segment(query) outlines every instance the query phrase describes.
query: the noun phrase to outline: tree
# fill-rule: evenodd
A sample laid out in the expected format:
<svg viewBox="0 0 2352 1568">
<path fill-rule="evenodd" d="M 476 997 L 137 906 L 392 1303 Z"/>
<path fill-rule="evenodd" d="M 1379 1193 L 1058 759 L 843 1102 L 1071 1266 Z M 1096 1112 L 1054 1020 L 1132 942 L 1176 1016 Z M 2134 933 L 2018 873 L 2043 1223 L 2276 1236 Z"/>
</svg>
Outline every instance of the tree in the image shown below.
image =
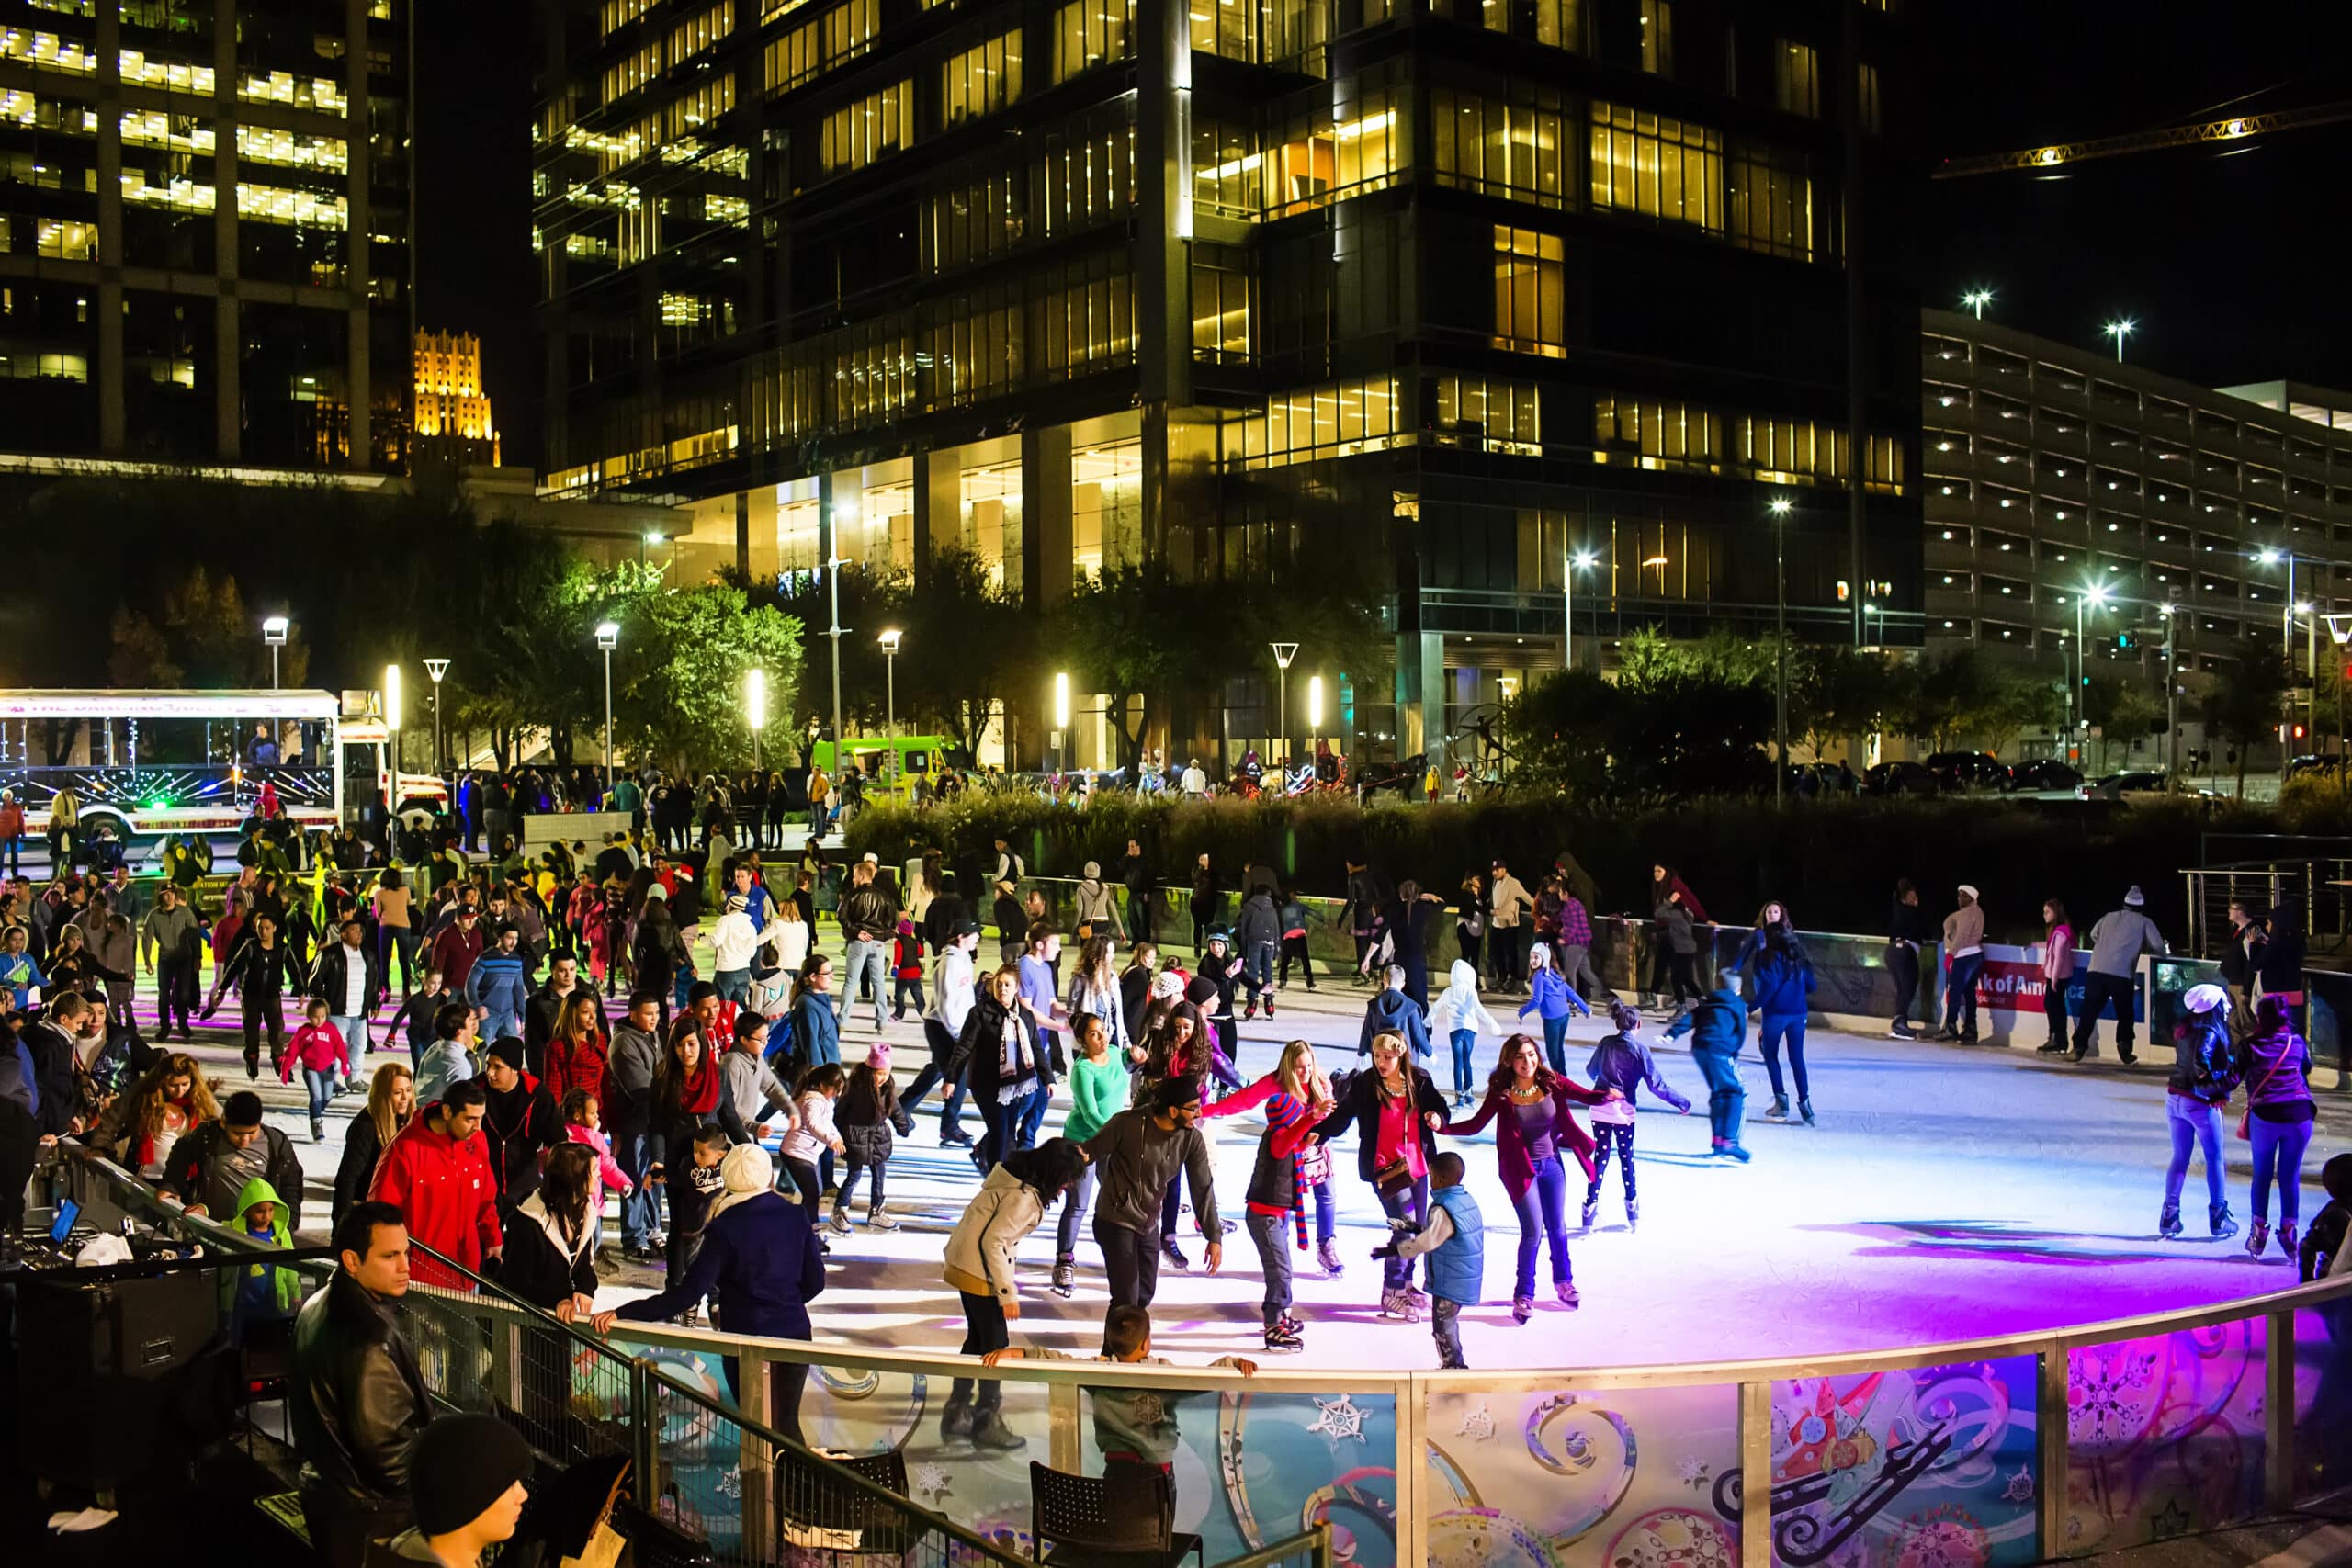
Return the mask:
<svg viewBox="0 0 2352 1568">
<path fill-rule="evenodd" d="M 901 710 L 926 719 L 958 750 L 974 757 L 1008 689 L 1025 672 L 1034 671 L 1036 625 L 1022 611 L 1016 596 L 992 579 L 978 552 L 958 545 L 935 552 L 907 599 L 905 621 L 909 630 L 899 657 Z"/>
<path fill-rule="evenodd" d="M 770 605 L 751 605 L 742 589 L 717 581 L 681 591 L 639 586 L 636 592 L 615 595 L 603 608 L 626 628 L 615 663 L 615 720 L 616 732 L 636 750 L 662 759 L 677 768 L 749 763 L 755 749 L 745 709 L 745 673 L 755 667 L 765 672 L 770 715 L 791 714 L 801 678 L 801 623 Z"/>
<path fill-rule="evenodd" d="M 908 578 L 901 572 L 877 572 L 854 562 L 840 569 L 838 584 L 839 647 L 843 723 L 879 730 L 886 713 L 888 671 L 877 637 L 893 625 L 908 632 L 910 649 L 922 632 L 910 612 Z M 828 585 L 821 570 L 789 574 L 783 587 L 754 587 L 729 569 L 720 580 L 745 592 L 747 605 L 771 607 L 803 627 L 816 671 L 797 693 L 797 708 L 775 705 L 779 717 L 790 714 L 795 726 L 805 728 L 809 719 L 829 732 L 833 722 L 831 670 L 834 654 L 827 629 L 833 625 L 835 585 Z"/>
<path fill-rule="evenodd" d="M 1842 645 L 1811 645 L 1790 650 L 1789 701 L 1791 730 L 1817 758 L 1834 740 L 1878 732 L 1899 700 L 1901 686 L 1895 669 L 1885 659 Z"/>
<path fill-rule="evenodd" d="M 2243 798 L 2248 749 L 2273 735 L 2279 722 L 2289 682 L 2284 660 L 2276 650 L 2249 638 L 2233 663 L 2226 665 L 2204 694 L 2202 705 L 2205 724 L 2235 750 L 2237 769 L 2237 795 Z"/>
<path fill-rule="evenodd" d="M 2100 772 L 2109 771 L 2113 747 L 2120 741 L 2128 747 L 2132 739 L 2151 733 L 2152 723 L 2165 716 L 2163 694 L 2141 680 L 2102 673 L 2093 675 L 2084 692 L 2085 716 L 2088 724 L 2100 729 Z"/>
<path fill-rule="evenodd" d="M 1888 716 L 1900 732 L 1928 740 L 1930 750 L 1954 750 L 1963 738 L 1974 738 L 1989 750 L 2000 751 L 2024 729 L 2054 726 L 2058 705 L 2056 689 L 2045 675 L 1993 660 L 1973 647 L 1962 647 L 1921 665 L 1915 682 L 1899 683 Z"/>
<path fill-rule="evenodd" d="M 1229 669 L 1245 629 L 1240 595 L 1223 584 L 1179 581 L 1162 562 L 1114 567 L 1085 576 L 1057 616 L 1048 640 L 1088 688 L 1110 696 L 1122 765 L 1133 770 L 1139 761 L 1142 739 L 1170 694 Z"/>
<path fill-rule="evenodd" d="M 214 576 L 198 564 L 164 589 L 156 616 L 119 604 L 110 625 L 109 681 L 119 686 L 257 688 L 267 683 L 272 655 L 258 635 L 258 620 L 249 615 L 234 575 Z M 279 652 L 278 668 L 282 684 L 299 688 L 308 677 L 309 648 L 297 626 Z"/>
<path fill-rule="evenodd" d="M 1498 728 L 1515 761 L 1514 784 L 1590 802 L 1633 807 L 1655 806 L 1704 795 L 1740 793 L 1755 788 L 1764 776 L 1760 750 L 1773 731 L 1773 694 L 1770 681 L 1748 678 L 1755 660 L 1716 658 L 1638 633 L 1624 641 L 1634 652 L 1613 682 L 1582 671 L 1546 675 L 1504 706 Z"/>
</svg>

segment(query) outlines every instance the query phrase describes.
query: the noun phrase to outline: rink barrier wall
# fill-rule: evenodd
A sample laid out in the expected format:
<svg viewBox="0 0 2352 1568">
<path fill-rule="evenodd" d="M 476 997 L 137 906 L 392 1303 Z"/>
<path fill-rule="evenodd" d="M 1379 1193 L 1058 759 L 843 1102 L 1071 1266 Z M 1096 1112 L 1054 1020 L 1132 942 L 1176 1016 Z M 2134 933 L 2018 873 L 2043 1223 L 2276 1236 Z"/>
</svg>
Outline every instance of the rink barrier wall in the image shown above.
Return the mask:
<svg viewBox="0 0 2352 1568">
<path fill-rule="evenodd" d="M 964 1562 L 1025 1556 L 1029 1458 L 1071 1472 L 1101 1465 L 1091 1412 L 1098 1400 L 1170 1420 L 1180 1527 L 1209 1536 L 1212 1561 L 1359 1563 L 1362 1568 L 1525 1562 L 1595 1568 L 1668 1561 L 1711 1568 L 1905 1568 L 1937 1560 L 2012 1568 L 2225 1528 L 2341 1493 L 2352 1481 L 2352 1276 L 2199 1308 L 1922 1346 L 1739 1360 L 1505 1371 L 1230 1371 L 1020 1360 L 991 1372 L 1023 1450 L 1000 1456 L 937 1438 L 938 1383 L 978 1375 L 977 1359 L 914 1351 L 859 1350 L 633 1324 L 601 1343 L 513 1301 L 415 1285 L 401 1309 L 436 1394 L 475 1407 L 525 1399 L 523 1340 L 534 1331 L 574 1347 L 560 1402 L 577 1427 L 623 1441 L 717 1539 L 767 1540 L 770 1467 L 782 1441 L 769 1428 L 766 1365 L 786 1360 L 811 1368 L 799 1417 L 812 1444 L 852 1454 L 901 1450 L 916 1505 L 953 1523 Z M 124 1210 L 227 1248 L 251 1244 L 171 1209 L 112 1162 L 93 1156 L 62 1163 L 97 1224 Z M 1282 1537 L 1319 1531 L 1326 1544 L 1288 1554 Z M 741 1404 L 726 1398 L 720 1362 L 740 1366 Z M 776 1560 L 741 1551 L 719 1553 L 729 1563 Z"/>
</svg>

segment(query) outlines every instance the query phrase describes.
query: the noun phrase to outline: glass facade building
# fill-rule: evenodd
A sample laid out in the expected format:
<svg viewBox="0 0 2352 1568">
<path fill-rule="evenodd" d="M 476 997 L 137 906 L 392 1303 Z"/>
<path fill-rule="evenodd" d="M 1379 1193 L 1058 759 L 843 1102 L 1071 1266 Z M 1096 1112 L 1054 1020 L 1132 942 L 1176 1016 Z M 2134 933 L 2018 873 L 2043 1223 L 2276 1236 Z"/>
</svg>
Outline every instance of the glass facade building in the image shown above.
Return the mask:
<svg viewBox="0 0 2352 1568">
<path fill-rule="evenodd" d="M 548 491 L 662 496 L 692 508 L 694 543 L 722 547 L 755 578 L 817 570 L 832 557 L 917 574 L 943 545 L 967 545 L 1032 604 L 1049 604 L 1088 570 L 1150 558 L 1199 580 L 1269 574 L 1310 559 L 1357 563 L 1395 634 L 1381 668 L 1340 672 L 1341 725 L 1375 751 L 1417 752 L 1464 714 L 1563 660 L 1563 571 L 1589 553 L 1572 599 L 1580 659 L 1632 627 L 1764 629 L 1775 611 L 1773 497 L 1785 496 L 1789 619 L 1802 635 L 1914 645 L 1920 639 L 1917 306 L 1887 266 L 1849 280 L 1846 255 L 1892 256 L 1870 197 L 1888 176 L 1881 102 L 1900 102 L 1902 15 L 1876 0 L 539 0 L 535 240 L 543 283 Z M 1171 750 L 1272 734 L 1272 669 L 1178 702 Z"/>
<path fill-rule="evenodd" d="M 410 210 L 408 0 L 0 0 L 0 450 L 42 456 L 384 471 L 404 462 L 410 423 Z"/>
</svg>

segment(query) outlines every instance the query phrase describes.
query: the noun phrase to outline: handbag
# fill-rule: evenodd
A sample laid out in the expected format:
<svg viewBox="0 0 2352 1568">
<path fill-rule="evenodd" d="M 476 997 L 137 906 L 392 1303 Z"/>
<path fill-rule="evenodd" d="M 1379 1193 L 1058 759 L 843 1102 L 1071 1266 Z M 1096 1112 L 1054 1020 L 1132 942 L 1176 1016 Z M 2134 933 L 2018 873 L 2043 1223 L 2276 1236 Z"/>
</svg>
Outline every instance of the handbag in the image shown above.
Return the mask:
<svg viewBox="0 0 2352 1568">
<path fill-rule="evenodd" d="M 1407 1160 L 1401 1156 L 1379 1168 L 1375 1173 L 1374 1183 L 1377 1191 L 1384 1196 L 1391 1196 L 1412 1186 L 1413 1178 Z"/>
<path fill-rule="evenodd" d="M 2243 1110 L 2235 1132 L 2236 1139 L 2243 1141 L 2250 1141 L 2250 1122 L 2252 1107 L 2258 1095 L 2259 1089 L 2267 1085 L 2278 1070 L 2275 1066 L 2253 1089 L 2249 1091 L 2247 1104 Z"/>
</svg>

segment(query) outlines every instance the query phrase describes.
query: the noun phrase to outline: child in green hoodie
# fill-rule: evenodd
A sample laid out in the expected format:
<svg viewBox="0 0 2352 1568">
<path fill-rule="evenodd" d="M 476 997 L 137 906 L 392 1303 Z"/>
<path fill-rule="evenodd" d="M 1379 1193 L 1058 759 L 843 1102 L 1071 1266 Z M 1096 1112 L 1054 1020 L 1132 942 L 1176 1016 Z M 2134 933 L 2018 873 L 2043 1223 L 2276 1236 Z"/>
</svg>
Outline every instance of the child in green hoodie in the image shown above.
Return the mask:
<svg viewBox="0 0 2352 1568">
<path fill-rule="evenodd" d="M 235 1273 L 230 1309 L 230 1342 L 241 1346 L 247 1325 L 258 1319 L 291 1317 L 304 1297 L 304 1281 L 297 1269 L 257 1259 Z M 292 1247 L 287 1206 L 267 1180 L 256 1177 L 244 1184 L 238 1196 L 238 1216 L 232 1228 L 254 1241 L 280 1248 Z"/>
</svg>

